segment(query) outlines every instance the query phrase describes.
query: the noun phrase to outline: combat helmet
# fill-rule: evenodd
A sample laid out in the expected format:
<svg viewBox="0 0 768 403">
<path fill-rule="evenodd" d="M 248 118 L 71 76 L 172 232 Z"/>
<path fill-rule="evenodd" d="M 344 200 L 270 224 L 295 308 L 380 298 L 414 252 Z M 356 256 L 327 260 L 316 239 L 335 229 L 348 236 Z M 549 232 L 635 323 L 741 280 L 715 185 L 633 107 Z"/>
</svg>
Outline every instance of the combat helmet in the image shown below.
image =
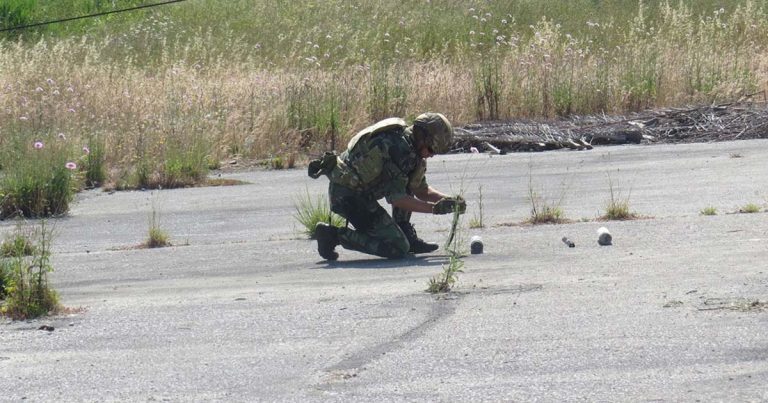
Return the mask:
<svg viewBox="0 0 768 403">
<path fill-rule="evenodd" d="M 417 116 L 413 123 L 414 129 L 414 139 L 422 141 L 433 150 L 436 154 L 445 153 L 449 151 L 453 140 L 453 129 L 451 124 L 443 114 L 431 112 L 427 112 Z"/>
</svg>

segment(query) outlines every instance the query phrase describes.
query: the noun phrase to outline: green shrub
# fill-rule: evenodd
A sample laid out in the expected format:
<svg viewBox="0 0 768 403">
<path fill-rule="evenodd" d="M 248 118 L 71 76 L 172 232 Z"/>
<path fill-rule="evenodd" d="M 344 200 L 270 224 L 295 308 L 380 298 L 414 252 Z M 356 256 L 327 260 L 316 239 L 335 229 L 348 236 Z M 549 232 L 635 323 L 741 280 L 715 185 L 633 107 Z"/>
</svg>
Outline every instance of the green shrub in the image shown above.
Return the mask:
<svg viewBox="0 0 768 403">
<path fill-rule="evenodd" d="M 51 262 L 51 246 L 53 231 L 47 227 L 45 221 L 41 221 L 39 228 L 33 229 L 31 236 L 22 231 L 17 233 L 18 237 L 30 237 L 21 242 L 15 242 L 15 250 L 10 257 L 0 258 L 0 276 L 5 302 L 0 309 L 0 313 L 14 319 L 29 319 L 56 312 L 59 308 L 58 295 L 49 285 L 47 276 L 53 269 Z M 27 256 L 25 249 L 29 243 L 33 245 L 28 249 L 34 252 Z"/>
</svg>

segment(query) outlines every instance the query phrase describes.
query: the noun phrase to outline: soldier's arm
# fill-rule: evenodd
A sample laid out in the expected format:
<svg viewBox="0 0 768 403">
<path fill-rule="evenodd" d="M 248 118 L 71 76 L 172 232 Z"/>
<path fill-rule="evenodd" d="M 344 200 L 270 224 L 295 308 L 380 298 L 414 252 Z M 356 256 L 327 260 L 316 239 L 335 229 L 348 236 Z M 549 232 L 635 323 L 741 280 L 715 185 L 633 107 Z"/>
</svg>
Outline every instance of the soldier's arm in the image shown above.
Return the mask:
<svg viewBox="0 0 768 403">
<path fill-rule="evenodd" d="M 441 199 L 449 196 L 435 189 L 428 185 L 425 189 L 421 189 L 414 191 L 414 195 L 420 200 L 434 203 Z"/>
<path fill-rule="evenodd" d="M 433 213 L 433 203 L 421 200 L 409 195 L 406 195 L 402 197 L 394 200 L 392 200 L 391 204 L 396 207 L 407 211 L 425 213 Z"/>
</svg>

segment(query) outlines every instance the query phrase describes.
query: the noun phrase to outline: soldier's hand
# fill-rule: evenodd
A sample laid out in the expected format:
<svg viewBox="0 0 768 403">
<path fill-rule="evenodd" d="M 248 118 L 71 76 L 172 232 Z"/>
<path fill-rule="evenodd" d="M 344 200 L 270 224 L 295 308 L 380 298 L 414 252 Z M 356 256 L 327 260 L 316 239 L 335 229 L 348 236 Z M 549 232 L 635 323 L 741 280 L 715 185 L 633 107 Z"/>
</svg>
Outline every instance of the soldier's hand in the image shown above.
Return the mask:
<svg viewBox="0 0 768 403">
<path fill-rule="evenodd" d="M 441 199 L 433 205 L 433 214 L 450 214 L 457 210 L 459 214 L 463 214 L 466 210 L 466 202 L 461 198 L 454 198 L 446 197 Z"/>
</svg>

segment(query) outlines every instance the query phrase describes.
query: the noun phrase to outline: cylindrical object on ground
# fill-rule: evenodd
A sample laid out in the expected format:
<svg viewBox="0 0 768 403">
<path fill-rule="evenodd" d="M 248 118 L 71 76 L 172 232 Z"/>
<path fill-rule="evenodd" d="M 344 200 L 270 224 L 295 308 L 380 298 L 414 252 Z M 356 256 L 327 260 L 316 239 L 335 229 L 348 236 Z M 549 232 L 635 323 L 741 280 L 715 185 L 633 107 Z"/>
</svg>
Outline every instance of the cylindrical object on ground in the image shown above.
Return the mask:
<svg viewBox="0 0 768 403">
<path fill-rule="evenodd" d="M 575 247 L 575 243 L 572 241 L 567 237 L 563 237 L 562 240 L 568 247 L 573 248 Z"/>
<path fill-rule="evenodd" d="M 471 254 L 482 254 L 483 252 L 483 244 L 482 240 L 480 236 L 475 235 L 471 238 L 470 242 L 470 246 Z"/>
<path fill-rule="evenodd" d="M 612 236 L 606 227 L 601 227 L 597 230 L 598 234 L 598 241 L 599 245 L 603 246 L 612 245 Z"/>
</svg>

